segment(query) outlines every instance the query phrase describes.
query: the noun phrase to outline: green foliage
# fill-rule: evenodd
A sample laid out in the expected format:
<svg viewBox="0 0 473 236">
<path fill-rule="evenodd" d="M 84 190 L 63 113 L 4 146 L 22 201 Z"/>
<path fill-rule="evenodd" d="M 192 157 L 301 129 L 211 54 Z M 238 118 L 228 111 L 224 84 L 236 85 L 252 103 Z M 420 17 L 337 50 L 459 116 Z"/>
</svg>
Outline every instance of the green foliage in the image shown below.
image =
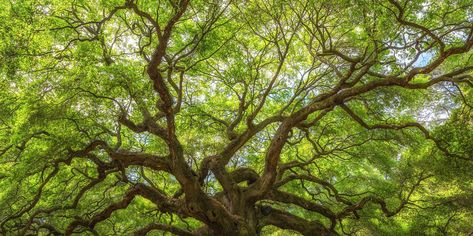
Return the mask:
<svg viewBox="0 0 473 236">
<path fill-rule="evenodd" d="M 112 204 L 120 201 L 132 187 L 141 184 L 155 188 L 168 199 L 181 203 L 185 213 L 162 210 L 146 196 L 137 196 L 126 205 L 90 227 L 83 225 L 75 232 L 85 235 L 126 235 L 151 223 L 160 223 L 191 231 L 205 228 L 206 222 L 189 213 L 182 181 L 176 170 L 157 170 L 143 164 L 122 165 L 113 154 L 149 154 L 160 160 L 176 156 L 171 139 L 175 136 L 189 170 L 196 176 L 204 169 L 203 161 L 206 157 L 230 155 L 230 160 L 222 167 L 225 174 L 249 167 L 261 178 L 268 168 L 269 150 L 286 121 L 295 117 L 277 160 L 276 182 L 295 176 L 311 176 L 318 180 L 295 178 L 275 188 L 303 201 L 317 204 L 337 213 L 349 212 L 333 222 L 330 218 L 301 204 L 262 197 L 246 206 L 253 210 L 264 204 L 312 223 L 316 222 L 338 234 L 371 235 L 471 235 L 473 222 L 473 97 L 472 64 L 471 41 L 473 9 L 469 0 L 429 1 L 398 1 L 402 9 L 387 1 L 346 0 L 328 1 L 193 1 L 171 28 L 170 40 L 164 41 L 161 34 L 177 14 L 179 1 L 109 1 L 9 0 L 0 3 L 0 234 L 47 235 L 49 224 L 63 233 L 77 219 L 89 220 Z M 254 217 L 226 206 L 224 181 L 213 171 L 203 177 L 200 191 L 242 219 Z M 167 46 L 157 69 L 171 98 L 172 115 L 165 112 L 166 102 L 154 78 L 150 79 L 149 65 L 163 43 Z M 299 235 L 296 229 L 278 227 L 261 218 L 257 225 L 261 235 Z M 249 192 L 253 183 L 241 181 L 233 186 L 240 192 Z M 86 148 L 97 139 L 107 144 Z M 467 48 L 461 52 L 444 53 L 453 48 Z M 148 235 L 161 235 L 162 231 L 154 231 Z M 428 33 L 441 36 L 440 42 Z M 375 199 L 383 199 L 384 208 Z M 381 81 L 389 81 L 384 85 L 375 85 Z M 138 15 L 131 4 L 141 11 Z M 401 18 L 411 24 L 402 24 Z M 159 33 L 153 23 L 160 26 Z"/>
</svg>

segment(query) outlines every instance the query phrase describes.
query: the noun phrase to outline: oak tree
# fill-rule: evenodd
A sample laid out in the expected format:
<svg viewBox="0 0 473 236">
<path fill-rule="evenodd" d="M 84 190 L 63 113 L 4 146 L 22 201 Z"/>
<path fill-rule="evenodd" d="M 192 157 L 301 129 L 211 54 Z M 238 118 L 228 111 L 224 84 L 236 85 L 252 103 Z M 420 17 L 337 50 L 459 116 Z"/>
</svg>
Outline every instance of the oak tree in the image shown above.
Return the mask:
<svg viewBox="0 0 473 236">
<path fill-rule="evenodd" d="M 109 0 L 4 0 L 0 5 L 0 235 L 240 235 L 448 235 L 471 235 L 473 231 L 473 52 L 473 2 L 469 0 L 294 0 Z"/>
</svg>

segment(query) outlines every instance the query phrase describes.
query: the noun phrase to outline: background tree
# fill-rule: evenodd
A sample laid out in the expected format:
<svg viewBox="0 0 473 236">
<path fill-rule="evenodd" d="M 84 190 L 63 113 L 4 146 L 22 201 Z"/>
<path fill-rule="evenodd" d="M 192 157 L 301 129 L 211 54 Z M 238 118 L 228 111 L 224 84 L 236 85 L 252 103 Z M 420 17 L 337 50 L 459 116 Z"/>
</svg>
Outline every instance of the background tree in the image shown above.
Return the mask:
<svg viewBox="0 0 473 236">
<path fill-rule="evenodd" d="M 20 1 L 0 1 L 0 79 L 0 235 L 139 235 L 167 233 L 179 235 L 268 235 L 272 234 L 335 235 L 345 234 L 366 235 L 472 235 L 473 141 L 472 88 L 473 4 L 470 0 L 424 1 L 386 0 L 287 1 L 115 0 L 50 0 Z"/>
</svg>

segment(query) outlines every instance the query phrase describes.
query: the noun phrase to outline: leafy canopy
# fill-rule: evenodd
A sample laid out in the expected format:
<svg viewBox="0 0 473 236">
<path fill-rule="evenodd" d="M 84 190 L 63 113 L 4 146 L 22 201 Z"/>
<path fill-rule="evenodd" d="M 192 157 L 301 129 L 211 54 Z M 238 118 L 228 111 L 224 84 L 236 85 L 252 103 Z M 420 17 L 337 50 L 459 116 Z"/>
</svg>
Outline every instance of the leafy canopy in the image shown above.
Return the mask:
<svg viewBox="0 0 473 236">
<path fill-rule="evenodd" d="M 422 235 L 471 235 L 473 231 L 473 62 L 471 49 L 473 45 L 473 3 L 469 0 L 379 0 L 292 1 L 272 0 L 160 0 L 10 0 L 0 2 L 0 227 L 1 235 L 159 235 L 166 233 L 181 235 Z"/>
</svg>

